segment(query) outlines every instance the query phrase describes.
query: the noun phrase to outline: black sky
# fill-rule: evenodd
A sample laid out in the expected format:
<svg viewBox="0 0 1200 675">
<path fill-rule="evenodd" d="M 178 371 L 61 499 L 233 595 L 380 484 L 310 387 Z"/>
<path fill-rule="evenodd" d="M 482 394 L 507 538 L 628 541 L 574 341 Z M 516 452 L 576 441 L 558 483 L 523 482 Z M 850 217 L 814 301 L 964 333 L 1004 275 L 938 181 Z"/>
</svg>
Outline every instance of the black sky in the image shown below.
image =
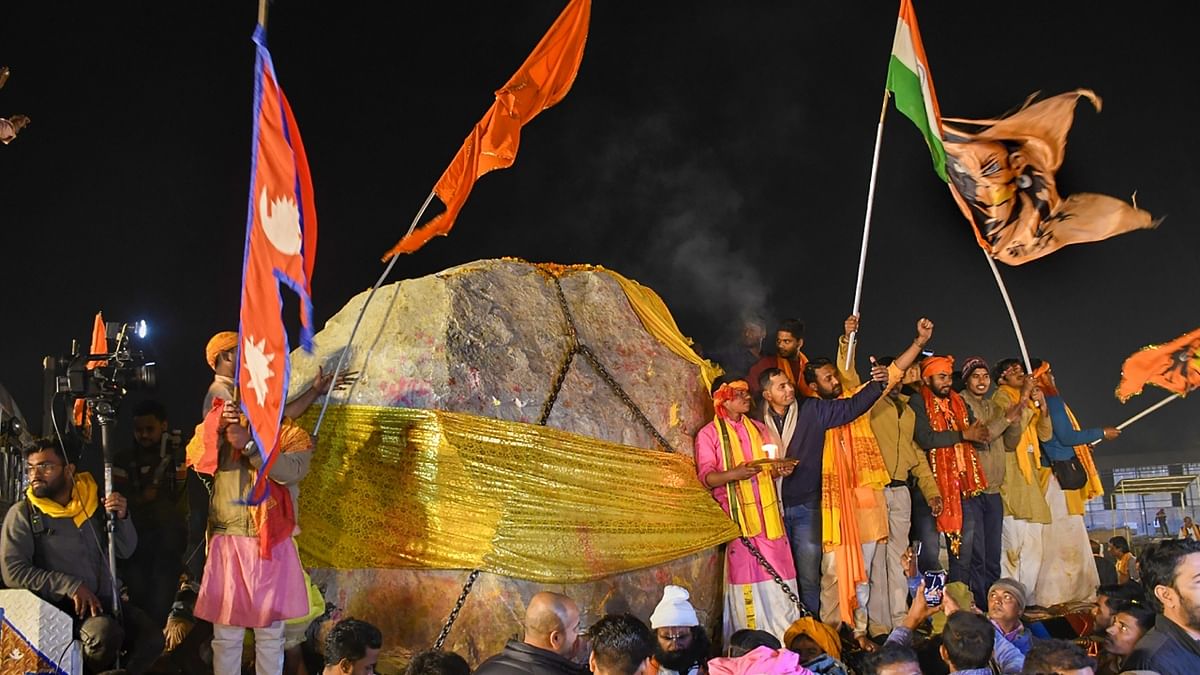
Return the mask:
<svg viewBox="0 0 1200 675">
<path fill-rule="evenodd" d="M 537 261 L 603 263 L 662 293 L 683 329 L 709 348 L 744 309 L 807 320 L 809 356 L 829 353 L 851 306 L 873 139 L 897 11 L 891 2 L 597 2 L 582 68 L 570 96 L 526 127 L 516 166 L 480 180 L 453 233 L 400 262 L 394 279 L 416 277 L 479 258 L 515 256 Z M 14 72 L 0 96 L 0 115 L 27 113 L 34 121 L 11 146 L 0 147 L 0 281 L 4 302 L 0 377 L 35 423 L 40 416 L 40 358 L 85 338 L 97 308 L 110 320 L 147 318 L 154 332 L 166 400 L 177 426 L 191 427 L 209 376 L 201 351 L 211 332 L 236 326 L 247 195 L 255 1 L 216 3 L 15 3 L 0 21 L 0 62 Z M 1123 357 L 1145 344 L 1170 339 L 1200 324 L 1195 279 L 1200 267 L 1200 184 L 1194 19 L 1187 4 L 1066 2 L 1009 4 L 921 2 L 916 8 L 944 115 L 987 118 L 1011 109 L 1031 93 L 1091 87 L 1105 100 L 1102 115 L 1081 103 L 1058 184 L 1062 193 L 1092 191 L 1127 197 L 1166 220 L 1158 230 L 1073 248 L 1004 273 L 1033 354 L 1052 361 L 1065 395 L 1085 425 L 1114 424 L 1163 395 L 1156 390 L 1122 408 L 1112 396 Z M 299 119 L 314 177 L 321 238 L 313 283 L 318 326 L 379 275 L 378 256 L 395 242 L 471 127 L 564 5 L 557 0 L 492 3 L 342 3 L 281 0 L 271 7 L 269 39 L 279 78 Z M 996 359 L 1018 351 L 999 294 L 974 239 L 933 170 L 918 131 L 892 109 L 885 132 L 863 306 L 863 350 L 883 355 L 906 344 L 921 313 L 935 319 L 937 351 Z M 1195 459 L 1200 439 L 1200 403 L 1185 399 L 1140 423 L 1098 455 L 1106 466 Z"/>
</svg>

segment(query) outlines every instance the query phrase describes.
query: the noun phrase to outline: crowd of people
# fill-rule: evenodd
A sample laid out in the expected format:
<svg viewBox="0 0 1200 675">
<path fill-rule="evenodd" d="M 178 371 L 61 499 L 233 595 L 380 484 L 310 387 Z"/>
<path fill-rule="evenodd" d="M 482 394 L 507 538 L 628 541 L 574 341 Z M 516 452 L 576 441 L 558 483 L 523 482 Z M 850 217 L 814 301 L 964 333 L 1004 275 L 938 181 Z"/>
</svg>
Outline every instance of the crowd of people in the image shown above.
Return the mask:
<svg viewBox="0 0 1200 675">
<path fill-rule="evenodd" d="M 927 318 L 916 322 L 914 338 L 891 357 L 872 358 L 865 382 L 854 367 L 859 317 L 850 316 L 832 359 L 804 355 L 804 324 L 786 319 L 775 332 L 776 354 L 762 354 L 763 325 L 749 321 L 740 344 L 718 357 L 727 373 L 712 395 L 714 417 L 694 434 L 697 476 L 741 534 L 726 546 L 721 632 L 710 635 L 683 585 L 667 585 L 648 623 L 630 615 L 609 615 L 586 627 L 572 598 L 546 590 L 526 604 L 523 635 L 475 669 L 484 675 L 618 673 L 629 675 L 698 675 L 702 673 L 1121 672 L 1137 669 L 1179 674 L 1200 663 L 1200 528 L 1187 521 L 1178 536 L 1134 554 L 1123 537 L 1113 537 L 1104 556 L 1083 526 L 1083 504 L 1098 486 L 1089 444 L 1120 435 L 1114 427 L 1082 428 L 1062 397 L 1049 362 L 996 361 L 929 353 L 934 326 Z M 264 459 L 236 406 L 237 334 L 226 331 L 209 340 L 205 357 L 215 377 L 202 406 L 203 421 L 184 448 L 160 403 L 145 401 L 133 411 L 134 443 L 114 459 L 114 491 L 103 495 L 93 476 L 79 470 L 63 438 L 40 439 L 24 451 L 27 497 L 9 509 L 0 534 L 0 569 L 6 586 L 30 590 L 75 618 L 88 672 L 101 672 L 118 661 L 129 672 L 243 672 L 246 635 L 253 635 L 253 666 L 258 673 L 371 673 L 384 641 L 378 629 L 354 618 L 325 622 L 328 607 L 299 562 L 297 488 L 308 471 L 315 441 L 294 422 L 318 397 L 353 380 L 319 373 L 312 387 L 287 404 L 278 455 L 269 470 L 268 500 L 248 499 Z M 1095 599 L 1095 613 L 1073 615 L 1074 641 L 1056 640 L 1042 623 L 1023 620 L 1029 607 L 1063 607 Z M 413 654 L 408 673 L 470 673 L 466 660 L 450 651 Z M 118 579 L 109 574 L 106 540 L 111 536 L 120 560 Z"/>
</svg>

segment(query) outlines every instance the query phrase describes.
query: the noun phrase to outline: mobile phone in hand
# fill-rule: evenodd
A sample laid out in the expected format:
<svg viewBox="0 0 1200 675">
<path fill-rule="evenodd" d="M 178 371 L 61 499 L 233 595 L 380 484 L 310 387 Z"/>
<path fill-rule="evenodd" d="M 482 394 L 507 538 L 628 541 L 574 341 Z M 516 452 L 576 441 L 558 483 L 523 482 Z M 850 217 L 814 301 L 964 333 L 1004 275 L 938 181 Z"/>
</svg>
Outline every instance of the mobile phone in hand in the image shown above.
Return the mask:
<svg viewBox="0 0 1200 675">
<path fill-rule="evenodd" d="M 925 584 L 924 594 L 927 605 L 931 606 L 940 606 L 942 602 L 945 590 L 946 578 L 946 573 L 943 569 L 934 571 L 926 571 L 923 576 Z"/>
</svg>

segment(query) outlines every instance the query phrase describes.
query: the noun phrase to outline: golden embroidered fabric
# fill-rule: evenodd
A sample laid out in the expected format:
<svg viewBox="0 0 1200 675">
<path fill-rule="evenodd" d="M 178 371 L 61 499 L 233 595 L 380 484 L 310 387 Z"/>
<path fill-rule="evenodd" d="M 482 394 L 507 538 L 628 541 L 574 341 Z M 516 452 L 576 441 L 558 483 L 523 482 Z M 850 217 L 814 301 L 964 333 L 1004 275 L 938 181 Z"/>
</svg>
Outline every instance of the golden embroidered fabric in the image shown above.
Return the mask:
<svg viewBox="0 0 1200 675">
<path fill-rule="evenodd" d="M 681 558 L 736 538 L 738 529 L 697 480 L 694 463 L 687 456 L 620 445 L 545 427 L 449 412 L 399 408 L 330 405 L 307 479 L 300 486 L 300 551 L 307 566 L 344 569 L 379 568 L 474 569 L 544 583 L 580 583 Z M 300 423 L 310 428 L 316 414 L 310 413 Z"/>
</svg>

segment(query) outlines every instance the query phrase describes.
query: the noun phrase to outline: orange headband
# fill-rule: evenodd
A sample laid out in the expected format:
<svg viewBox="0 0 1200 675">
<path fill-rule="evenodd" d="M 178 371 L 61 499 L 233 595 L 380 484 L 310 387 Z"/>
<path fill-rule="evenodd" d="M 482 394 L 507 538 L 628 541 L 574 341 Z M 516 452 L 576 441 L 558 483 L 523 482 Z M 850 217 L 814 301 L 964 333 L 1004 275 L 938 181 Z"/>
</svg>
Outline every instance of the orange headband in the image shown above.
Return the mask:
<svg viewBox="0 0 1200 675">
<path fill-rule="evenodd" d="M 736 380 L 721 385 L 713 395 L 713 402 L 716 413 L 723 418 L 726 414 L 722 404 L 734 399 L 742 392 L 749 392 L 748 382 L 742 380 Z"/>
<path fill-rule="evenodd" d="M 921 377 L 928 377 L 938 374 L 952 374 L 954 361 L 953 356 L 929 356 L 922 362 Z"/>
</svg>

